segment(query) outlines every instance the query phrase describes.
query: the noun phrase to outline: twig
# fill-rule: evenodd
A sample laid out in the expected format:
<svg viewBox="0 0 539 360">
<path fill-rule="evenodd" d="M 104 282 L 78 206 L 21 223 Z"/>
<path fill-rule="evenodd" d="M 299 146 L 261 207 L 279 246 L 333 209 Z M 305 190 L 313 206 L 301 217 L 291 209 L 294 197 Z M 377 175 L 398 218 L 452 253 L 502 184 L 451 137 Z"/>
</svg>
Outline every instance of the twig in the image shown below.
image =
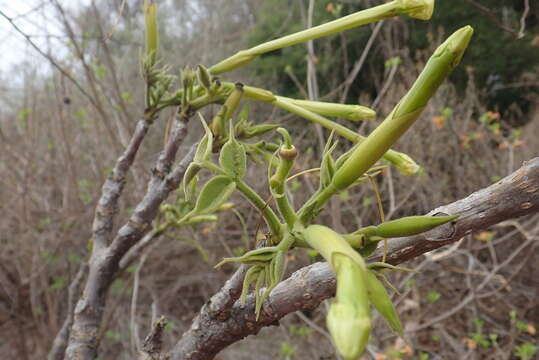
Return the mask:
<svg viewBox="0 0 539 360">
<path fill-rule="evenodd" d="M 162 316 L 152 327 L 150 334 L 146 337 L 142 345 L 142 348 L 139 354 L 138 360 L 157 360 L 166 359 L 166 357 L 161 356 L 162 352 L 162 342 L 163 331 L 167 323 L 166 319 Z"/>
<path fill-rule="evenodd" d="M 525 35 L 526 23 L 526 19 L 529 13 L 530 9 L 530 7 L 529 0 L 524 0 L 524 10 L 522 15 L 520 19 L 520 28 L 517 37 L 519 39 L 523 38 Z"/>
<path fill-rule="evenodd" d="M 344 83 L 344 88 L 340 100 L 341 104 L 345 102 L 349 91 L 355 79 L 359 73 L 365 62 L 367 56 L 375 40 L 379 33 L 384 22 L 384 19 L 375 25 L 360 58 L 356 61 L 352 70 L 349 74 Z"/>
<path fill-rule="evenodd" d="M 492 22 L 501 29 L 518 37 L 518 35 L 517 31 L 511 28 L 505 26 L 492 11 L 492 10 L 473 0 L 466 0 L 466 1 L 479 10 L 485 14 L 491 21 Z"/>
<path fill-rule="evenodd" d="M 85 97 L 96 107 L 98 107 L 93 97 L 79 84 L 77 80 L 73 77 L 57 63 L 55 59 L 51 56 L 43 51 L 32 41 L 30 36 L 25 33 L 15 24 L 14 20 L 8 16 L 0 10 L 0 16 L 4 17 L 12 26 L 15 30 L 25 38 L 31 46 L 33 48 L 41 55 L 47 59 L 60 73 L 70 80 Z"/>
</svg>

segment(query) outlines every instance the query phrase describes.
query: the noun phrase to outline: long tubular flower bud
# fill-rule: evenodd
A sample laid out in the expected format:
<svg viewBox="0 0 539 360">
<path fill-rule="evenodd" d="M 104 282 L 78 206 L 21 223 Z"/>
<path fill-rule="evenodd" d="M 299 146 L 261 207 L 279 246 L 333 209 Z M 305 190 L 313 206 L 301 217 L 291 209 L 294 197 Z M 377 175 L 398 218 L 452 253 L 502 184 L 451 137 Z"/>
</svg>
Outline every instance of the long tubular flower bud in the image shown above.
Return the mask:
<svg viewBox="0 0 539 360">
<path fill-rule="evenodd" d="M 474 30 L 468 25 L 454 32 L 444 43 L 439 46 L 410 90 L 383 122 L 360 144 L 335 174 L 332 184 L 337 191 L 348 187 L 380 159 L 383 155 L 409 128 L 418 118 L 429 100 L 443 81 L 459 63 L 469 43 Z"/>
<path fill-rule="evenodd" d="M 311 225 L 302 231 L 303 239 L 321 254 L 330 264 L 336 273 L 337 285 L 335 301 L 331 305 L 326 321 L 329 330 L 340 354 L 346 359 L 356 359 L 363 353 L 369 338 L 371 327 L 369 304 L 369 298 L 367 286 L 367 269 L 362 257 L 355 251 L 349 245 L 340 235 L 329 228 L 319 225 Z"/>
<path fill-rule="evenodd" d="M 245 97 L 259 101 L 266 102 L 310 121 L 317 123 L 343 137 L 350 141 L 358 143 L 364 141 L 366 138 L 360 135 L 346 127 L 304 107 L 300 106 L 294 102 L 303 101 L 280 96 L 276 96 L 267 90 L 249 86 L 243 87 Z M 384 158 L 395 166 L 399 171 L 405 175 L 415 175 L 421 170 L 420 166 L 411 158 L 406 154 L 390 149 L 384 154 Z M 222 86 L 232 90 L 235 85 L 230 82 L 223 82 Z"/>
<path fill-rule="evenodd" d="M 243 50 L 213 66 L 209 69 L 212 74 L 215 75 L 233 70 L 249 63 L 259 55 L 279 49 L 337 33 L 356 27 L 391 17 L 398 15 L 406 15 L 416 18 L 425 20 L 430 18 L 434 7 L 434 0 L 395 0 L 388 3 L 354 13 L 324 24 L 320 25 L 301 31 L 261 44 L 247 50 Z"/>
<path fill-rule="evenodd" d="M 374 119 L 376 115 L 375 111 L 365 106 L 344 104 L 323 102 L 304 100 L 290 99 L 291 102 L 312 112 L 325 116 L 340 117 L 355 121 Z"/>
<path fill-rule="evenodd" d="M 375 227 L 375 235 L 387 238 L 394 237 L 401 237 L 410 236 L 422 233 L 454 220 L 460 216 L 458 215 L 451 216 L 411 216 L 385 222 Z"/>
<path fill-rule="evenodd" d="M 146 53 L 148 61 L 150 65 L 154 65 L 157 59 L 158 43 L 158 36 L 157 13 L 157 4 L 153 3 L 148 3 L 148 0 L 144 0 L 144 13 L 146 32 Z"/>
</svg>

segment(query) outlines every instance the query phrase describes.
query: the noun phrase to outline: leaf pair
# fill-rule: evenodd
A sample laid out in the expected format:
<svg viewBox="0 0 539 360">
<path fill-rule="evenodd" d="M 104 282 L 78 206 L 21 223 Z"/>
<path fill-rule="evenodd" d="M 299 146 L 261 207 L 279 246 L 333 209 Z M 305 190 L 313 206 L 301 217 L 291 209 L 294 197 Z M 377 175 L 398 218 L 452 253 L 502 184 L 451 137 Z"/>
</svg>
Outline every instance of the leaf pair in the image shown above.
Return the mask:
<svg viewBox="0 0 539 360">
<path fill-rule="evenodd" d="M 248 271 L 244 280 L 242 294 L 240 297 L 240 301 L 244 304 L 249 289 L 256 276 L 255 290 L 255 308 L 256 320 L 258 320 L 264 302 L 272 291 L 282 279 L 286 265 L 286 252 L 281 250 L 276 252 L 269 263 L 254 265 Z M 262 287 L 266 288 L 261 293 Z"/>
</svg>

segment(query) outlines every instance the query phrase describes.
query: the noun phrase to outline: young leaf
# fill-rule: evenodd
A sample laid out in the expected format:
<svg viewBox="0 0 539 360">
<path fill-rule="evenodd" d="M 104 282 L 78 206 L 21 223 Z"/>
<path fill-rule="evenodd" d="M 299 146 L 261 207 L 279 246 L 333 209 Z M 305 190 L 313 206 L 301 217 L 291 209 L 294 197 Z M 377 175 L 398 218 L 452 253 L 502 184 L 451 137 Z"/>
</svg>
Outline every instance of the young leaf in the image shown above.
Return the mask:
<svg viewBox="0 0 539 360">
<path fill-rule="evenodd" d="M 228 176 L 221 175 L 213 178 L 204 185 L 198 198 L 193 212 L 198 215 L 210 213 L 218 209 L 220 205 L 226 201 L 235 189 L 236 185 Z"/>
<path fill-rule="evenodd" d="M 195 177 L 198 173 L 201 168 L 200 164 L 195 162 L 191 162 L 193 163 L 190 163 L 184 175 L 183 181 L 182 186 L 183 184 L 183 189 L 184 195 L 186 199 L 189 199 L 189 193 L 188 189 L 191 182 Z"/>
<path fill-rule="evenodd" d="M 211 154 L 212 149 L 213 145 L 213 135 L 211 131 L 207 125 L 203 117 L 199 113 L 199 116 L 205 131 L 205 135 L 201 140 L 197 148 L 194 158 L 193 162 L 202 162 L 208 159 Z"/>
<path fill-rule="evenodd" d="M 336 142 L 324 151 L 324 153 L 321 165 L 320 176 L 320 183 L 322 189 L 329 185 L 335 172 L 335 163 L 333 158 L 332 153 L 338 143 Z"/>
<path fill-rule="evenodd" d="M 384 318 L 391 327 L 391 328 L 402 336 L 403 329 L 397 313 L 390 299 L 388 294 L 383 285 L 372 271 L 368 270 L 367 273 L 367 283 L 366 281 L 370 301 L 372 304 Z"/>
<path fill-rule="evenodd" d="M 278 124 L 259 124 L 261 125 L 257 125 L 247 128 L 244 132 L 244 136 L 245 138 L 249 138 L 261 135 L 268 132 L 280 127 L 280 125 Z"/>
<path fill-rule="evenodd" d="M 221 166 L 229 176 L 235 179 L 241 179 L 245 175 L 246 171 L 246 153 L 243 145 L 234 138 L 231 133 L 230 139 L 225 144 L 222 148 L 220 154 L 219 158 L 219 162 Z"/>
</svg>

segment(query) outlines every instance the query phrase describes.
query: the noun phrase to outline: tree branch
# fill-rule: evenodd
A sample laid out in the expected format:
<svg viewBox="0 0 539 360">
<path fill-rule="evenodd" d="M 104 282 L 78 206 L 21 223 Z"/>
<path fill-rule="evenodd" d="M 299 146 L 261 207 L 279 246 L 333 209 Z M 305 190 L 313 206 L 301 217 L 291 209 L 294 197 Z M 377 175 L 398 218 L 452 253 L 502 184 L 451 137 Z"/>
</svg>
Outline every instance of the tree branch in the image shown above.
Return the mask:
<svg viewBox="0 0 539 360">
<path fill-rule="evenodd" d="M 190 328 L 181 338 L 170 353 L 171 360 L 206 360 L 213 359 L 215 355 L 227 346 L 259 331 L 262 327 L 278 324 L 279 319 L 292 312 L 303 309 L 314 309 L 324 300 L 333 296 L 335 291 L 335 279 L 332 271 L 327 263 L 317 263 L 296 271 L 292 276 L 278 285 L 272 292 L 264 305 L 258 321 L 256 321 L 254 312 L 255 302 L 254 296 L 249 296 L 244 306 L 237 302 L 229 309 L 229 316 L 223 319 L 218 319 L 211 315 L 210 306 L 204 306 Z M 539 157 L 525 163 L 520 169 L 497 183 L 476 192 L 466 198 L 433 210 L 430 214 L 462 214 L 455 222 L 418 236 L 390 240 L 390 253 L 388 259 L 392 264 L 398 264 L 458 240 L 465 235 L 475 231 L 481 231 L 499 222 L 539 211 Z M 217 298 L 221 292 L 226 294 L 229 290 L 226 286 L 212 298 Z M 375 260 L 381 257 L 379 252 L 370 259 Z"/>
<path fill-rule="evenodd" d="M 75 277 L 71 283 L 68 290 L 68 298 L 67 315 L 62 327 L 55 338 L 51 349 L 48 355 L 48 360 L 62 360 L 64 357 L 66 347 L 67 347 L 70 329 L 73 323 L 73 314 L 76 300 L 80 293 L 80 289 L 87 271 L 88 271 L 88 263 L 82 263 Z"/>
<path fill-rule="evenodd" d="M 112 243 L 108 246 L 106 239 L 112 228 L 112 216 L 114 211 L 105 215 L 110 218 L 97 219 L 94 225 L 94 232 L 99 229 L 99 242 L 95 243 L 89 263 L 89 274 L 83 293 L 75 308 L 73 325 L 70 332 L 68 346 L 66 350 L 66 359 L 93 359 L 97 358 L 98 336 L 109 287 L 119 272 L 121 259 L 151 228 L 151 223 L 158 214 L 159 207 L 172 191 L 177 188 L 188 165 L 193 159 L 195 147 L 191 149 L 175 168 L 172 168 L 179 147 L 185 137 L 187 130 L 186 126 L 187 118 L 177 119 L 171 135 L 158 159 L 150 180 L 146 194 L 138 205 L 129 219 L 119 230 Z M 141 127 L 137 127 L 132 139 L 123 156 L 118 160 L 110 183 L 104 185 L 101 204 L 108 204 L 111 210 L 121 193 L 124 180 L 121 176 L 115 179 L 115 175 L 125 173 L 131 165 L 140 143 L 137 139 L 145 132 Z"/>
</svg>

